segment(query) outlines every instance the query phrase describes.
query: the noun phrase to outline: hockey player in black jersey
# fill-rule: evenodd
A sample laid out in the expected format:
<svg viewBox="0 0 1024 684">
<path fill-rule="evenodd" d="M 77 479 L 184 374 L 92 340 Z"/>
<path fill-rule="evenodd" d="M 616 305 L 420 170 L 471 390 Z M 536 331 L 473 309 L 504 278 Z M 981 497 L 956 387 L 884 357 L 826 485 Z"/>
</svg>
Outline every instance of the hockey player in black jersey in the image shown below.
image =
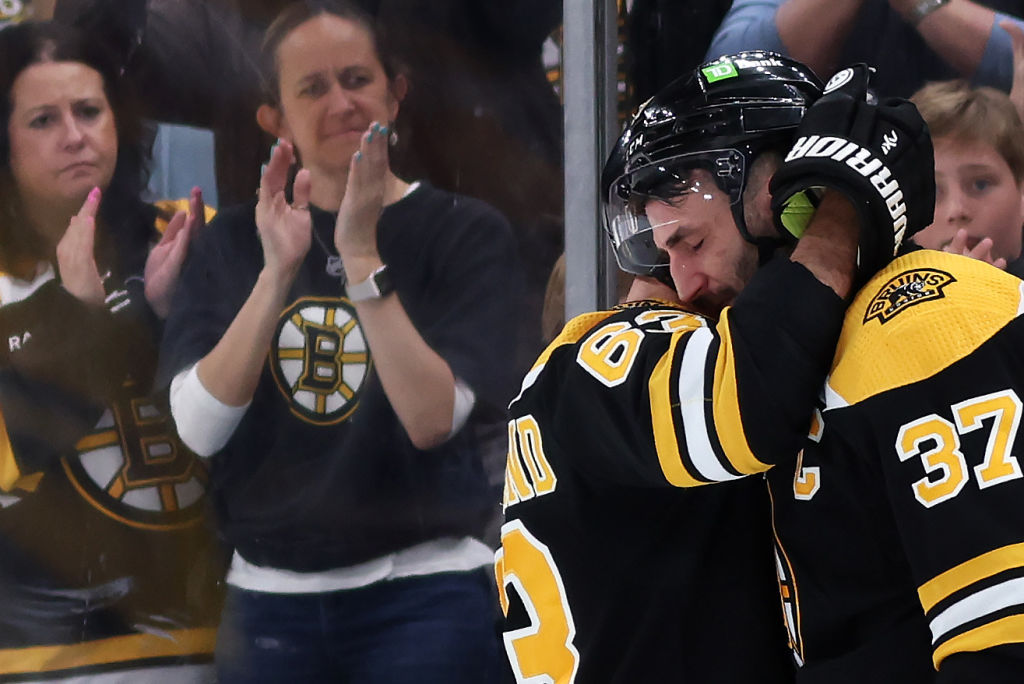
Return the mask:
<svg viewBox="0 0 1024 684">
<path fill-rule="evenodd" d="M 816 412 L 807 446 L 796 463 L 783 461 L 768 472 L 784 608 L 801 684 L 850 684 L 867 682 L 999 684 L 1024 681 L 1024 488 L 1018 443 L 1024 387 L 1024 290 L 1021 281 L 986 263 L 942 252 L 919 250 L 900 256 L 860 289 L 848 310 L 824 393 L 823 407 Z"/>
<path fill-rule="evenodd" d="M 642 107 L 624 131 L 603 173 L 607 229 L 623 270 L 669 280 L 682 306 L 663 301 L 643 301 L 574 318 L 536 362 L 511 406 L 501 549 L 495 559 L 506 651 L 516 682 L 787 682 L 795 677 L 780 632 L 779 599 L 773 576 L 768 501 L 762 481 L 742 475 L 795 461 L 829 365 L 853 283 L 862 282 L 891 260 L 903 237 L 930 223 L 934 196 L 932 148 L 926 128 L 911 104 L 901 101 L 867 105 L 863 96 L 864 69 L 853 71 L 823 96 L 815 75 L 797 62 L 768 52 L 748 52 L 709 63 L 671 84 Z M 784 161 L 799 132 L 804 146 Z M 727 479 L 721 486 L 680 489 Z"/>
</svg>

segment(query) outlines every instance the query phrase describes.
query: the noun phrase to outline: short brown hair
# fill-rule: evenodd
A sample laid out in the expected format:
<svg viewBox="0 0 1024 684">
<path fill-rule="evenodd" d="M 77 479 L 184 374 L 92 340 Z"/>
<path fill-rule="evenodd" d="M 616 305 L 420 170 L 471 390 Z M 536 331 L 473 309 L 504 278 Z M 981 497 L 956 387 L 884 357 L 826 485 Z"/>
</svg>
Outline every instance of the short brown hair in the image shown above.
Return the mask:
<svg viewBox="0 0 1024 684">
<path fill-rule="evenodd" d="M 1024 125 L 1018 112 L 1006 93 L 989 87 L 972 87 L 962 79 L 929 83 L 916 92 L 911 98 L 929 127 L 933 139 L 948 137 L 991 145 L 1006 161 L 1019 185 L 1024 179 Z"/>
</svg>

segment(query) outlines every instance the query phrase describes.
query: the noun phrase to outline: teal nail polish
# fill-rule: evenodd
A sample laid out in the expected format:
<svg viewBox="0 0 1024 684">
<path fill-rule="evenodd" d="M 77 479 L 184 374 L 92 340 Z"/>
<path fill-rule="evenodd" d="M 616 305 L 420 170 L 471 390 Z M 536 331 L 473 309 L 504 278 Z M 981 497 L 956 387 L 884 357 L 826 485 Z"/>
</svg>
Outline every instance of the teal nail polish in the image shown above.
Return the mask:
<svg viewBox="0 0 1024 684">
<path fill-rule="evenodd" d="M 261 165 L 261 169 L 260 173 L 261 177 L 264 175 L 267 167 L 267 164 L 265 163 Z"/>
<path fill-rule="evenodd" d="M 361 151 L 357 151 L 355 156 L 355 160 L 358 161 L 361 159 Z"/>
<path fill-rule="evenodd" d="M 372 142 L 375 131 L 372 128 L 367 138 L 367 143 Z"/>
</svg>

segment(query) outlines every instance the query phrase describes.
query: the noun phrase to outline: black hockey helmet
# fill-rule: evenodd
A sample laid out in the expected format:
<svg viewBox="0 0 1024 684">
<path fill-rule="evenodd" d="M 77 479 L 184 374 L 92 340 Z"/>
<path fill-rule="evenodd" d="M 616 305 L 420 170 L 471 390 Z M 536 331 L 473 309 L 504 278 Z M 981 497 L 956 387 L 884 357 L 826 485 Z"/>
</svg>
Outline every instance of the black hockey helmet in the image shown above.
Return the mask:
<svg viewBox="0 0 1024 684">
<path fill-rule="evenodd" d="M 655 246 L 644 208 L 649 192 L 669 183 L 675 193 L 686 192 L 687 170 L 706 168 L 719 188 L 728 195 L 737 226 L 746 240 L 759 246 L 763 255 L 781 243 L 781 239 L 753 239 L 745 225 L 741 200 L 746 181 L 746 173 L 757 154 L 766 149 L 788 146 L 807 107 L 821 95 L 822 83 L 808 67 L 783 55 L 766 51 L 747 51 L 708 62 L 666 86 L 639 108 L 616 143 L 602 172 L 602 185 L 605 225 L 620 267 L 628 272 L 665 278 L 667 268 L 666 255 Z"/>
</svg>

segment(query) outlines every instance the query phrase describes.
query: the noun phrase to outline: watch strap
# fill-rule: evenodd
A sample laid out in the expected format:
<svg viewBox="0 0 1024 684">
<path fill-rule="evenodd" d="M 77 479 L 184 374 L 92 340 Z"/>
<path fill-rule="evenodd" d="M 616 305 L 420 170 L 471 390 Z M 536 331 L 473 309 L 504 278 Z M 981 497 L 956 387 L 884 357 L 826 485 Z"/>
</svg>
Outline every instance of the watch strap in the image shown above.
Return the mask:
<svg viewBox="0 0 1024 684">
<path fill-rule="evenodd" d="M 358 283 L 350 283 L 346 285 L 346 293 L 349 300 L 355 302 L 382 298 L 394 292 L 394 286 L 387 265 L 382 265 L 371 273 L 367 279 Z"/>
</svg>

